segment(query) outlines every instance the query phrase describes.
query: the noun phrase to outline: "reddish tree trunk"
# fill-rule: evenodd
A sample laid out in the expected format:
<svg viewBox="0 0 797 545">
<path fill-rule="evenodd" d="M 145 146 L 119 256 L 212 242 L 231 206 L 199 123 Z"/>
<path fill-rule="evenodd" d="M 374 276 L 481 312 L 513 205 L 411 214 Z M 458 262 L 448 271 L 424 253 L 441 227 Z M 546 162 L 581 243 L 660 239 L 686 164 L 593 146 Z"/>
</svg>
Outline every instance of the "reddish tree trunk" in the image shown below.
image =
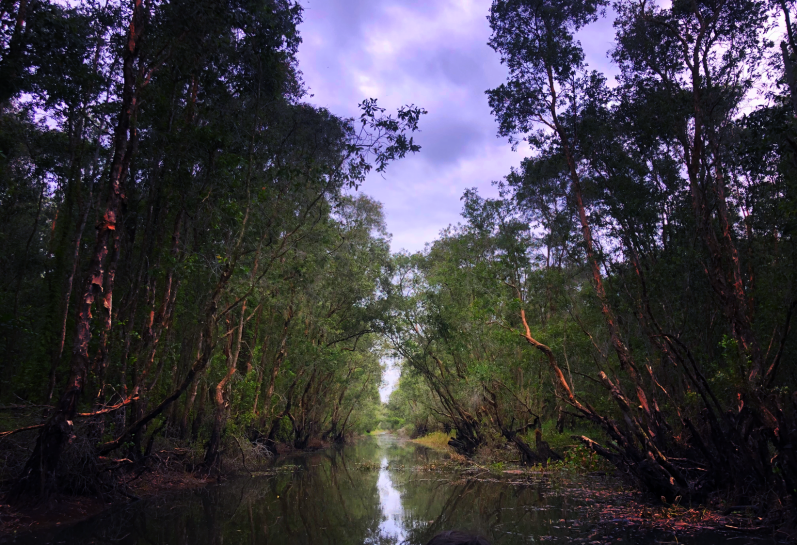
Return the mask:
<svg viewBox="0 0 797 545">
<path fill-rule="evenodd" d="M 101 296 L 105 279 L 105 263 L 117 225 L 123 199 L 122 186 L 132 150 L 130 144 L 131 121 L 136 109 L 136 82 L 135 63 L 139 53 L 140 41 L 146 20 L 146 15 L 143 0 L 136 0 L 130 25 L 127 45 L 123 54 L 123 68 L 124 82 L 121 108 L 115 132 L 114 151 L 110 172 L 108 198 L 105 212 L 97 226 L 97 240 L 88 270 L 82 297 L 78 303 L 75 338 L 71 360 L 69 378 L 55 410 L 41 431 L 32 454 L 11 492 L 11 497 L 17 499 L 24 495 L 45 496 L 54 489 L 56 481 L 55 476 L 63 448 L 72 436 L 72 424 L 85 383 L 90 364 L 88 351 L 91 337 L 92 308 L 96 300 Z"/>
<path fill-rule="evenodd" d="M 91 207 L 91 192 L 89 196 L 82 212 L 75 236 L 71 271 L 67 277 L 63 300 L 63 312 L 60 319 L 59 334 L 58 343 L 51 362 L 48 387 L 47 402 L 51 400 L 55 392 L 56 374 L 57 368 L 62 356 L 67 332 L 67 326 L 69 311 L 69 303 L 73 288 L 74 279 L 77 269 L 83 232 L 86 224 Z"/>
<path fill-rule="evenodd" d="M 227 372 L 215 387 L 213 399 L 215 403 L 214 422 L 211 434 L 206 451 L 204 463 L 207 468 L 218 468 L 220 459 L 220 452 L 221 440 L 228 416 L 229 403 L 225 398 L 225 391 L 228 383 L 236 371 L 241 348 L 243 332 L 245 323 L 246 299 L 242 304 L 240 319 L 237 329 L 237 336 L 234 350 L 230 351 L 233 342 L 232 335 L 229 344 L 230 348 L 227 349 Z"/>
</svg>

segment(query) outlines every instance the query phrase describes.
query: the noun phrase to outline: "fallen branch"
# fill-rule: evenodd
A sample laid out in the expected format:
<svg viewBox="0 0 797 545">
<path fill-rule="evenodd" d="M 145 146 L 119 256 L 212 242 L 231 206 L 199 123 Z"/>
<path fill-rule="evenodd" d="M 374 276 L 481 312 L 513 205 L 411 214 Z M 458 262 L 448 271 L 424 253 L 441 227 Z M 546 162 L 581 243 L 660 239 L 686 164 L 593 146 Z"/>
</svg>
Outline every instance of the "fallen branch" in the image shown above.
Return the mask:
<svg viewBox="0 0 797 545">
<path fill-rule="evenodd" d="M 27 431 L 43 428 L 45 424 L 38 424 L 31 426 L 25 427 L 10 431 L 0 432 L 0 439 L 4 438 L 11 435 L 22 432 Z"/>
<path fill-rule="evenodd" d="M 103 409 L 92 412 L 86 413 L 77 413 L 77 417 L 89 417 L 107 414 L 122 408 L 139 399 L 139 395 L 134 397 L 129 397 L 117 404 L 112 406 L 109 406 Z"/>
<path fill-rule="evenodd" d="M 102 469 L 105 471 L 113 471 L 127 464 L 129 465 L 133 465 L 136 463 L 128 458 L 115 459 L 101 456 L 97 458 L 103 462 L 110 462 L 108 466 Z"/>
<path fill-rule="evenodd" d="M 582 443 L 585 447 L 608 460 L 616 465 L 617 465 L 617 461 L 618 455 L 611 452 L 593 440 L 585 436 L 571 435 L 571 438 L 577 440 Z"/>
</svg>

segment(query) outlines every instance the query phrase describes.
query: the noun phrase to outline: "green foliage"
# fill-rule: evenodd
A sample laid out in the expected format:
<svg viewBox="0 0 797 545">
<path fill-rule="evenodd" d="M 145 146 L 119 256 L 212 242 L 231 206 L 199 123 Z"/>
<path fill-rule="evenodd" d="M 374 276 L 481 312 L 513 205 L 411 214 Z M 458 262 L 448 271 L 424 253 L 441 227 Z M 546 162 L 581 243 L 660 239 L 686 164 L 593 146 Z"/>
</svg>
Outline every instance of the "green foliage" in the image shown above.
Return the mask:
<svg viewBox="0 0 797 545">
<path fill-rule="evenodd" d="M 380 421 L 379 425 L 381 429 L 390 430 L 399 430 L 404 427 L 406 422 L 404 418 L 399 417 L 395 416 L 387 416 Z"/>
<path fill-rule="evenodd" d="M 610 465 L 602 458 L 594 452 L 581 445 L 576 445 L 564 451 L 564 460 L 550 463 L 547 468 L 551 470 L 562 469 L 576 472 L 585 473 L 610 470 Z"/>
<path fill-rule="evenodd" d="M 278 441 L 301 447 L 375 429 L 380 421 L 381 348 L 378 335 L 388 308 L 380 286 L 389 263 L 389 238 L 380 204 L 364 196 L 350 196 L 372 169 L 383 173 L 391 162 L 421 150 L 412 137 L 426 111 L 411 104 L 391 115 L 373 99 L 363 100 L 359 119 L 348 119 L 307 103 L 296 57 L 302 8 L 292 0 L 214 0 L 202 3 L 173 0 L 132 6 L 128 1 L 63 3 L 41 0 L 4 3 L 0 71 L 0 288 L 0 399 L 55 405 L 73 382 L 83 383 L 83 394 L 66 416 L 122 404 L 106 414 L 102 447 L 144 449 L 152 432 L 208 444 L 206 462 L 212 465 L 224 439 L 247 437 L 274 451 Z M 116 172 L 121 172 L 121 205 L 112 211 L 108 195 Z M 94 224 L 116 218 L 109 242 L 103 243 Z M 132 51 L 130 29 L 143 34 Z M 71 346 L 82 323 L 78 352 Z"/>
</svg>

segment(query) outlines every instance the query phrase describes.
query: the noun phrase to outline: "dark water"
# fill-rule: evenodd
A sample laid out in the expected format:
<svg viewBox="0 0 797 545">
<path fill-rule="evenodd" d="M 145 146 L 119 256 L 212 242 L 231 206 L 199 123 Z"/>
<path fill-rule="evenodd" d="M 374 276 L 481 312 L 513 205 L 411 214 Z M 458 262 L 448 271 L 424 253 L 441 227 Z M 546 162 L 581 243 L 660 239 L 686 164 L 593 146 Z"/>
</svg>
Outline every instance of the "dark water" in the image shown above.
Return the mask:
<svg viewBox="0 0 797 545">
<path fill-rule="evenodd" d="M 704 545 L 751 542 L 750 537 L 710 533 L 676 536 L 663 532 L 656 533 L 594 525 L 595 503 L 585 489 L 605 498 L 613 493 L 600 478 L 585 478 L 577 483 L 545 480 L 515 485 L 499 482 L 486 473 L 476 478 L 464 478 L 458 473 L 440 469 L 441 454 L 386 435 L 362 440 L 351 446 L 280 460 L 271 475 L 237 480 L 190 493 L 140 502 L 61 531 L 51 542 L 69 544 L 173 545 L 238 544 L 304 545 L 395 544 L 421 545 L 440 530 L 457 529 L 481 533 L 497 545 L 537 543 L 680 543 Z M 42 543 L 25 539 L 17 542 Z"/>
</svg>

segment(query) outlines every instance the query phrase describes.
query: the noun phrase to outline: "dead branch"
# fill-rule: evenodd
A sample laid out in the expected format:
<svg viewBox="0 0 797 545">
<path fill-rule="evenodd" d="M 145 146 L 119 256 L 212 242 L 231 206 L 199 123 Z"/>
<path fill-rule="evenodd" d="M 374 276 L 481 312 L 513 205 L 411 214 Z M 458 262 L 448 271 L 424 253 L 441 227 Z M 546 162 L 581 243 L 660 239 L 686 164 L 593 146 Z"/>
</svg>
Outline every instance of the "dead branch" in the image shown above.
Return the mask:
<svg viewBox="0 0 797 545">
<path fill-rule="evenodd" d="M 30 426 L 27 427 L 19 428 L 15 430 L 0 432 L 0 439 L 1 439 L 14 434 L 26 431 L 29 431 L 43 428 L 45 424 L 38 424 Z"/>
</svg>

